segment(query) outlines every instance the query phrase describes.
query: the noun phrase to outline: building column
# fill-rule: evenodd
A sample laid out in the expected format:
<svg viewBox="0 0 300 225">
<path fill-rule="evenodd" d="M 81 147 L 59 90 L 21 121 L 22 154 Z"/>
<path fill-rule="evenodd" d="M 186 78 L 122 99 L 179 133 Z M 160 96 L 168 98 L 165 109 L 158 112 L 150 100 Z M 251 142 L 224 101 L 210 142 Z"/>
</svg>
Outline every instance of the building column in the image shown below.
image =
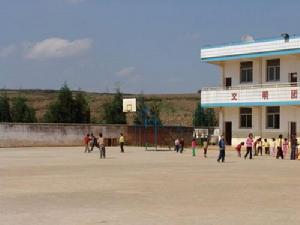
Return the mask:
<svg viewBox="0 0 300 225">
<path fill-rule="evenodd" d="M 258 133 L 259 131 L 258 135 L 262 138 L 262 130 L 263 126 L 262 122 L 263 114 L 262 106 L 259 106 L 258 109 Z"/>
<path fill-rule="evenodd" d="M 224 134 L 224 108 L 220 107 L 222 108 L 219 108 L 219 127 L 220 135 Z"/>
</svg>

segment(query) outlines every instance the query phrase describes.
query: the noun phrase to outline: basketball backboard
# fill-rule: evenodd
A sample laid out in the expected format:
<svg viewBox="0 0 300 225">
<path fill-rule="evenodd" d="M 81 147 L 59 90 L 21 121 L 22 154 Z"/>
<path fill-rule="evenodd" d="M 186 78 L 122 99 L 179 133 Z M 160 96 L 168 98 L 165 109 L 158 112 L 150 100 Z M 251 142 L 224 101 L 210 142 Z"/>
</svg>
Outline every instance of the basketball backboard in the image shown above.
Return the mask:
<svg viewBox="0 0 300 225">
<path fill-rule="evenodd" d="M 125 98 L 127 99 L 123 99 L 123 112 L 136 112 L 136 98 Z"/>
</svg>

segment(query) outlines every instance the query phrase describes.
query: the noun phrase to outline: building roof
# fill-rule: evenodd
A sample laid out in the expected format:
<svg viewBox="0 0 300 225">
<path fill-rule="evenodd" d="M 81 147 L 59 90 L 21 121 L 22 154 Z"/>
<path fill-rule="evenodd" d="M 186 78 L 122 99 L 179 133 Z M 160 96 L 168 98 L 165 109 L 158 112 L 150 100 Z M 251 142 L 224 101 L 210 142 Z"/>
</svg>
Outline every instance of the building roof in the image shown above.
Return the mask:
<svg viewBox="0 0 300 225">
<path fill-rule="evenodd" d="M 295 54 L 300 54 L 300 36 L 294 36 L 287 39 L 283 37 L 268 39 L 262 39 L 253 41 L 232 43 L 220 45 L 202 47 L 201 52 L 201 57 L 202 61 L 209 62 L 216 62 L 221 61 L 234 60 L 246 58 L 256 58 L 260 57 L 273 56 Z"/>
</svg>

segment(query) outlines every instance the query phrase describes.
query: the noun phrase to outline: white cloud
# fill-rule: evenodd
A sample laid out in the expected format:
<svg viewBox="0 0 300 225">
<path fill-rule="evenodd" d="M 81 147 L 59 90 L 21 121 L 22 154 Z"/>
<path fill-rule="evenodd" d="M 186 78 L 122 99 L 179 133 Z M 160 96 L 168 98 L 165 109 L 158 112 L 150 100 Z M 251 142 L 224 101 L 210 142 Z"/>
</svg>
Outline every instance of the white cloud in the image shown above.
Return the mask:
<svg viewBox="0 0 300 225">
<path fill-rule="evenodd" d="M 90 49 L 92 42 L 90 39 L 83 39 L 73 40 L 73 41 L 65 39 L 59 38 L 49 38 L 42 41 L 35 43 L 28 44 L 25 48 L 25 58 L 32 59 L 37 59 L 56 58 L 60 58 L 77 55 L 89 49 Z"/>
<path fill-rule="evenodd" d="M 17 51 L 17 47 L 15 45 L 11 45 L 3 48 L 0 48 L 0 57 L 3 58 L 7 57 L 13 54 Z"/>
<path fill-rule="evenodd" d="M 127 67 L 122 69 L 116 73 L 119 77 L 120 76 L 126 77 L 134 75 L 135 69 L 135 67 Z"/>
</svg>

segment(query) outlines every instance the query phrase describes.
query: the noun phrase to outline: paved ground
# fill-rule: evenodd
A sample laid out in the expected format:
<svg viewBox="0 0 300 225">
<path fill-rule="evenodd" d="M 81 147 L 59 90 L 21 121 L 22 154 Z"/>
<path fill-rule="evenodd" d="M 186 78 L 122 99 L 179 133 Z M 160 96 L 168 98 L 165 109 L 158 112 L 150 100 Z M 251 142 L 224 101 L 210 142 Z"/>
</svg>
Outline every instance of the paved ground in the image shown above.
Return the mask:
<svg viewBox="0 0 300 225">
<path fill-rule="evenodd" d="M 277 160 L 264 156 L 251 161 L 237 158 L 234 152 L 227 152 L 227 161 L 223 165 L 216 162 L 217 151 L 209 151 L 209 158 L 205 159 L 201 155 L 192 159 L 190 150 L 181 155 L 171 152 L 145 152 L 143 148 L 126 148 L 126 154 L 120 154 L 119 149 L 113 148 L 108 149 L 108 158 L 104 160 L 98 160 L 98 153 L 84 154 L 81 148 L 22 148 L 18 149 L 0 149 L 0 225 L 41 225 L 45 224 L 58 225 L 92 225 L 96 224 L 127 225 L 197 225 L 201 224 L 222 225 L 259 225 L 278 224 L 287 225 L 300 224 L 300 161 Z"/>
</svg>

